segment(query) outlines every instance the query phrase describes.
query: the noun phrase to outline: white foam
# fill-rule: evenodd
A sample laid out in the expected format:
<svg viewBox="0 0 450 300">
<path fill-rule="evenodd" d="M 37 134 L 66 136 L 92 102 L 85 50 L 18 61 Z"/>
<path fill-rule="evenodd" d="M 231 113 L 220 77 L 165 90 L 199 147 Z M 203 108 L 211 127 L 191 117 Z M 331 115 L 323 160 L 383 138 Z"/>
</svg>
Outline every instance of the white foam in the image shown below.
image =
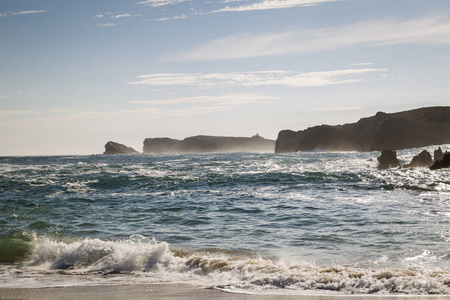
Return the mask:
<svg viewBox="0 0 450 300">
<path fill-rule="evenodd" d="M 65 277 L 64 285 L 76 285 L 87 280 L 91 284 L 185 282 L 232 291 L 245 291 L 249 293 L 304 293 L 304 291 L 331 291 L 349 294 L 387 294 L 391 293 L 412 294 L 450 294 L 450 271 L 446 269 L 430 269 L 418 267 L 392 268 L 378 268 L 375 263 L 370 267 L 364 268 L 333 266 L 324 267 L 305 262 L 289 263 L 287 261 L 267 259 L 252 253 L 217 250 L 200 250 L 194 251 L 170 249 L 169 244 L 138 235 L 134 235 L 127 239 L 115 241 L 104 241 L 97 239 L 87 239 L 76 241 L 55 241 L 45 238 L 37 239 L 34 250 L 23 270 L 23 275 L 2 275 L 15 277 L 20 281 L 27 277 L 39 276 L 39 282 L 46 286 L 62 284 L 60 280 L 52 283 L 54 275 L 59 272 L 73 276 Z M 411 257 L 405 260 L 419 260 L 429 257 L 431 253 L 425 252 L 415 257 Z M 0 280 L 3 287 L 8 280 Z M 99 276 L 99 274 L 108 274 L 108 276 Z"/>
</svg>

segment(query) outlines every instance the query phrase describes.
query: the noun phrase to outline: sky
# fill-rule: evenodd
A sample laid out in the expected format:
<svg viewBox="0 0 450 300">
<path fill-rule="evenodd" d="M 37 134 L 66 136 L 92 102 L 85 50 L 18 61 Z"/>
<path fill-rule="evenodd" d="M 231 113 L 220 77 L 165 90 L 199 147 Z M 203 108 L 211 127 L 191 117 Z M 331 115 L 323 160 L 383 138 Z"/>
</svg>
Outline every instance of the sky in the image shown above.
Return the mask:
<svg viewBox="0 0 450 300">
<path fill-rule="evenodd" d="M 352 123 L 381 111 L 389 113 L 429 106 L 450 106 L 450 0 L 117 0 L 0 0 L 0 156 L 25 155 L 86 155 L 103 153 L 106 142 L 115 141 L 142 151 L 144 138 L 167 137 L 179 139 L 196 135 L 235 136 L 252 136 L 256 134 L 274 140 L 282 129 L 301 130 L 317 125 Z"/>
</svg>

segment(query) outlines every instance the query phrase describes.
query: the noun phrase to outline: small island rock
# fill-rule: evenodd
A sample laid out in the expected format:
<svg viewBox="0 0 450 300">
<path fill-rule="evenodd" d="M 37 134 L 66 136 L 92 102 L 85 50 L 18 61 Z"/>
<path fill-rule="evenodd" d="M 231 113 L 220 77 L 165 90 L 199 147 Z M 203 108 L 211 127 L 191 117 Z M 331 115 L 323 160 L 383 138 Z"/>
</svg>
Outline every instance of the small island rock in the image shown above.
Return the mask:
<svg viewBox="0 0 450 300">
<path fill-rule="evenodd" d="M 438 161 L 442 160 L 444 155 L 443 151 L 442 150 L 440 146 L 439 148 L 434 151 L 434 160 L 435 162 Z"/>
<path fill-rule="evenodd" d="M 429 167 L 433 164 L 433 160 L 430 153 L 428 151 L 424 150 L 420 153 L 420 154 L 413 157 L 412 161 L 409 164 L 402 166 L 406 168 L 425 167 Z"/>
<path fill-rule="evenodd" d="M 443 168 L 450 168 L 450 153 L 448 152 L 447 151 L 444 155 L 442 160 L 438 161 L 435 162 L 430 168 L 431 170 L 435 170 Z"/>
<path fill-rule="evenodd" d="M 122 144 L 110 141 L 106 144 L 105 145 L 105 151 L 103 154 L 113 155 L 114 154 L 135 154 L 140 153 L 134 149 L 130 147 L 128 147 Z"/>
<path fill-rule="evenodd" d="M 386 149 L 381 152 L 381 156 L 377 158 L 377 159 L 379 163 L 378 169 L 381 170 L 385 170 L 391 168 L 395 168 L 400 167 L 400 164 L 397 158 L 396 151 Z"/>
</svg>

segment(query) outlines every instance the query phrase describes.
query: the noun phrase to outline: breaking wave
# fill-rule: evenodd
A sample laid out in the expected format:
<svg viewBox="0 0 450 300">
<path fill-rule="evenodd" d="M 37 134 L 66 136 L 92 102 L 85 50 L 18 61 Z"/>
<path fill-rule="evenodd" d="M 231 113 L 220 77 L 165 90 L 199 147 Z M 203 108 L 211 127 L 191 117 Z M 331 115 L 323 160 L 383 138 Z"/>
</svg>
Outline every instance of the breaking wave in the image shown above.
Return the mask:
<svg viewBox="0 0 450 300">
<path fill-rule="evenodd" d="M 47 274 L 53 272 L 60 274 L 84 277 L 103 275 L 114 280 L 102 282 L 111 283 L 130 282 L 130 278 L 141 283 L 184 282 L 227 291 L 254 293 L 273 293 L 309 291 L 332 291 L 347 294 L 450 294 L 450 269 L 431 269 L 418 267 L 400 268 L 386 268 L 347 266 L 320 266 L 305 262 L 292 262 L 264 257 L 255 252 L 208 249 L 193 250 L 185 249 L 172 249 L 167 242 L 158 242 L 140 235 L 134 235 L 129 238 L 115 241 L 106 241 L 98 239 L 91 239 L 58 241 L 47 238 L 35 238 L 33 250 L 28 255 L 23 268 L 28 270 L 27 276 L 38 270 Z"/>
</svg>

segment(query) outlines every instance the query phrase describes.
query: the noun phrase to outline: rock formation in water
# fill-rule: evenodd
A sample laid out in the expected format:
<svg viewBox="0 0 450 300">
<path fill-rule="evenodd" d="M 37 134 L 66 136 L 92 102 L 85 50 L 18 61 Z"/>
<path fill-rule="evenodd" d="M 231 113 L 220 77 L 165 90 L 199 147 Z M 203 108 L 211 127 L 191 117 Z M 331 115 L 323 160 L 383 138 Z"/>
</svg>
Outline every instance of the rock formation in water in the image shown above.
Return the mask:
<svg viewBox="0 0 450 300">
<path fill-rule="evenodd" d="M 403 167 L 408 168 L 426 167 L 430 167 L 433 163 L 433 160 L 430 153 L 428 151 L 424 150 L 421 153 L 413 157 L 413 158 L 410 163 L 403 166 Z"/>
<path fill-rule="evenodd" d="M 450 107 L 430 107 L 395 113 L 387 113 L 379 112 L 374 116 L 361 119 L 355 123 L 334 126 L 326 125 L 317 126 L 301 131 L 284 130 L 279 132 L 275 148 L 276 153 L 307 151 L 318 149 L 329 151 L 381 151 L 385 149 L 397 150 L 402 149 L 423 147 L 431 145 L 438 145 L 450 143 Z"/>
<path fill-rule="evenodd" d="M 396 151 L 386 149 L 381 152 L 381 156 L 377 158 L 378 162 L 379 162 L 378 169 L 381 170 L 385 170 L 391 168 L 396 168 L 400 167 L 400 164 L 397 158 Z"/>
<path fill-rule="evenodd" d="M 434 160 L 435 162 L 438 161 L 442 160 L 444 155 L 443 151 L 442 150 L 440 146 L 439 148 L 434 151 Z"/>
<path fill-rule="evenodd" d="M 450 168 L 450 152 L 446 152 L 443 156 L 442 160 L 436 161 L 430 168 L 431 170 L 435 170 L 445 168 Z"/>
<path fill-rule="evenodd" d="M 230 137 L 208 136 L 199 135 L 179 140 L 167 138 L 147 138 L 144 140 L 143 153 L 200 153 L 223 152 L 273 152 L 275 147 L 275 141 L 262 138 L 258 134 L 250 138 L 246 137 Z"/>
<path fill-rule="evenodd" d="M 130 147 L 128 147 L 122 144 L 110 141 L 105 144 L 105 152 L 102 154 L 109 154 L 107 155 L 118 154 L 135 154 L 140 153 L 134 149 Z"/>
</svg>

